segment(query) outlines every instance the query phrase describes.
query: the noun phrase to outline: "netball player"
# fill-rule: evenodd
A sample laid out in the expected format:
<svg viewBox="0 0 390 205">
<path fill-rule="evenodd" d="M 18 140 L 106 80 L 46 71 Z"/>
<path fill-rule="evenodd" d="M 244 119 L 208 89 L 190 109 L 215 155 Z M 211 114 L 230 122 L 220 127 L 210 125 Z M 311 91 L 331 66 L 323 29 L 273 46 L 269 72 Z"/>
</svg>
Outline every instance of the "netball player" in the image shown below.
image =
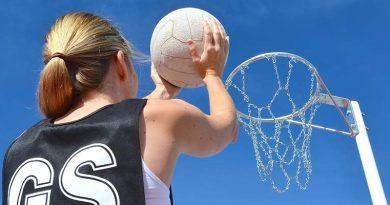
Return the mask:
<svg viewBox="0 0 390 205">
<path fill-rule="evenodd" d="M 208 90 L 210 105 L 210 116 L 204 113 L 194 106 L 181 100 L 169 99 L 178 93 L 179 89 L 160 79 L 156 73 L 151 73 L 157 89 L 145 99 L 137 99 L 138 79 L 131 60 L 133 54 L 132 49 L 120 32 L 106 20 L 88 13 L 71 13 L 59 18 L 46 35 L 43 56 L 45 64 L 41 74 L 37 92 L 40 110 L 45 118 L 26 131 L 12 143 L 5 156 L 3 170 L 3 204 L 16 205 L 63 205 L 84 204 L 107 205 L 166 205 L 171 203 L 169 189 L 177 158 L 183 153 L 197 157 L 205 157 L 214 155 L 221 151 L 237 137 L 236 118 L 234 105 L 220 78 L 223 71 L 228 47 L 228 39 L 216 24 L 204 23 L 204 50 L 201 54 L 196 52 L 194 41 L 189 40 L 188 44 L 193 60 Z"/>
</svg>

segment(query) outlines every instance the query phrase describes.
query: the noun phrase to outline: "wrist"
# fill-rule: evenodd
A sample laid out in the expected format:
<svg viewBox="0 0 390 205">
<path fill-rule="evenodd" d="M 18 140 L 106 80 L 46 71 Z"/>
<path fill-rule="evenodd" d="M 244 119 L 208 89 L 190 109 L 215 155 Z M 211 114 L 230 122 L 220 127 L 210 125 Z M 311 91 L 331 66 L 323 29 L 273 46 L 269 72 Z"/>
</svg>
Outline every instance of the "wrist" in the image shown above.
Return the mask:
<svg viewBox="0 0 390 205">
<path fill-rule="evenodd" d="M 180 88 L 173 86 L 175 85 L 160 84 L 156 84 L 156 87 L 154 91 L 156 98 L 160 99 L 164 99 L 164 100 L 168 99 L 172 99 L 177 96 L 180 91 Z"/>
<path fill-rule="evenodd" d="M 203 80 L 205 83 L 206 84 L 210 83 L 212 81 L 221 80 L 219 76 L 215 73 L 206 73 L 206 74 Z"/>
<path fill-rule="evenodd" d="M 158 85 L 160 84 L 156 85 L 155 91 L 154 91 L 156 95 L 157 98 L 160 99 L 171 99 L 172 97 L 167 90 L 164 85 Z"/>
</svg>

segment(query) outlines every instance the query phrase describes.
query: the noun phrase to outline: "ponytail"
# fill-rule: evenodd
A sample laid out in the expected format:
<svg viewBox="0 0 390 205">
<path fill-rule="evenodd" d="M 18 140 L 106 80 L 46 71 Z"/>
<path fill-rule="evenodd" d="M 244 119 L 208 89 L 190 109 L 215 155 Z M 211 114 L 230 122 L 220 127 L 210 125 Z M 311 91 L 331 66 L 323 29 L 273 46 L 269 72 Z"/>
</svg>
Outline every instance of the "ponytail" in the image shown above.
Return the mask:
<svg viewBox="0 0 390 205">
<path fill-rule="evenodd" d="M 106 20 L 89 13 L 80 12 L 67 14 L 57 19 L 55 23 L 47 34 L 45 40 L 43 55 L 45 66 L 42 71 L 37 92 L 39 104 L 39 108 L 43 115 L 48 118 L 58 118 L 66 114 L 76 102 L 86 91 L 98 89 L 108 71 L 110 60 L 116 55 L 118 51 L 123 51 L 126 59 L 130 60 L 132 52 L 128 43 L 118 30 Z"/>
<path fill-rule="evenodd" d="M 37 96 L 38 94 L 39 108 L 46 118 L 57 118 L 63 116 L 71 107 L 74 97 L 72 81 L 64 60 L 64 59 L 57 57 L 50 59 L 43 70 L 42 69 Z"/>
</svg>

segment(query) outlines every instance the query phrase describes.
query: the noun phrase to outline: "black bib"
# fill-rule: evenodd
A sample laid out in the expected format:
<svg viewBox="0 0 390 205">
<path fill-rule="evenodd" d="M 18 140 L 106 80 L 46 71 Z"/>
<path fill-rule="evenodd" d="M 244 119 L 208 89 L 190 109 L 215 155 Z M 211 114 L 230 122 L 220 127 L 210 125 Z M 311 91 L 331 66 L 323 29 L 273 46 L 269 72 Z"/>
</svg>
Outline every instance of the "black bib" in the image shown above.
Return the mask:
<svg viewBox="0 0 390 205">
<path fill-rule="evenodd" d="M 3 166 L 3 204 L 14 205 L 30 204 L 49 205 L 88 205 L 92 204 L 105 205 L 144 205 L 145 201 L 139 138 L 139 116 L 147 100 L 139 99 L 128 99 L 119 103 L 106 106 L 79 120 L 68 123 L 53 125 L 48 118 L 43 120 L 28 130 L 15 140 L 6 153 Z"/>
</svg>

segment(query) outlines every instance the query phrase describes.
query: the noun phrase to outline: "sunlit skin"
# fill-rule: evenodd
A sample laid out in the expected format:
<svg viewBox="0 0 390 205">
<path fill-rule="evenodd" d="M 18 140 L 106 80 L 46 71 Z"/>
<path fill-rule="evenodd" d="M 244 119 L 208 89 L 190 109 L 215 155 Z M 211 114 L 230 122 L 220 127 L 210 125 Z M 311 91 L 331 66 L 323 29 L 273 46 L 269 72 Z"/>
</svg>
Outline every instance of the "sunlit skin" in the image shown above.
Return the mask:
<svg viewBox="0 0 390 205">
<path fill-rule="evenodd" d="M 141 154 L 148 167 L 169 187 L 177 159 L 182 152 L 195 157 L 205 157 L 214 155 L 223 150 L 226 146 L 237 138 L 237 125 L 234 104 L 221 79 L 224 68 L 229 45 L 229 41 L 220 28 L 215 22 L 211 23 L 204 22 L 204 51 L 200 56 L 196 51 L 195 44 L 192 40 L 188 40 L 189 49 L 194 63 L 203 79 L 209 93 L 210 109 L 210 116 L 204 113 L 196 107 L 186 102 L 176 99 L 171 99 L 179 93 L 180 89 L 160 78 L 152 65 L 151 76 L 156 86 L 155 90 L 147 96 L 148 100 L 140 118 L 140 132 Z M 55 123 L 62 123 L 77 120 L 106 105 L 116 103 L 129 98 L 137 97 L 138 81 L 137 76 L 132 65 L 126 63 L 123 53 L 119 51 L 109 65 L 109 70 L 102 84 L 100 89 L 89 91 L 83 95 L 78 103 L 64 116 L 55 120 Z"/>
</svg>

